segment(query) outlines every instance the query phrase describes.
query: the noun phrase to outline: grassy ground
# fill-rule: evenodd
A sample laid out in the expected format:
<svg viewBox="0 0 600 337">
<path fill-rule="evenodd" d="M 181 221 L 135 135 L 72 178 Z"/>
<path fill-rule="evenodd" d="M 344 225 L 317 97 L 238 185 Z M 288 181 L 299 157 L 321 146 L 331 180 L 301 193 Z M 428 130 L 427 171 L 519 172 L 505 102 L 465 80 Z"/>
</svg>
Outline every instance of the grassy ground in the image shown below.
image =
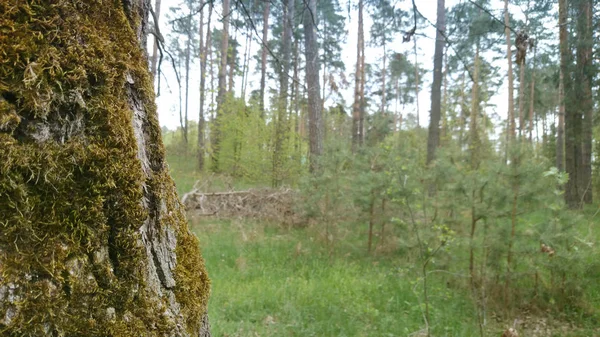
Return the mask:
<svg viewBox="0 0 600 337">
<path fill-rule="evenodd" d="M 376 259 L 365 254 L 359 259 L 356 253 L 342 248 L 332 255 L 325 242 L 319 239 L 317 229 L 286 229 L 277 226 L 235 221 L 210 221 L 192 218 L 193 230 L 199 237 L 213 284 L 210 308 L 214 336 L 405 336 L 424 328 L 422 308 L 420 301 L 422 288 L 414 275 L 404 269 L 392 258 Z M 467 313 L 471 308 L 467 300 L 438 282 L 430 286 L 436 290 L 432 300 L 432 326 L 437 335 L 468 336 L 477 333 L 470 322 L 456 319 L 456 313 Z"/>
<path fill-rule="evenodd" d="M 350 225 L 333 246 L 327 240 L 322 226 L 315 225 L 304 228 L 288 228 L 280 225 L 237 220 L 217 220 L 189 214 L 191 228 L 199 238 L 213 285 L 209 308 L 213 336 L 425 336 L 423 286 L 418 267 L 405 255 L 389 250 L 372 255 L 366 254 L 365 227 L 360 225 Z M 430 323 L 432 336 L 479 336 L 474 307 L 467 291 L 457 289 L 447 283 L 448 277 L 440 274 L 432 274 L 429 279 Z M 180 194 L 189 191 L 197 179 L 212 179 L 212 188 L 248 188 L 247 184 L 230 182 L 218 177 L 204 177 L 194 172 L 194 161 L 172 156 L 168 160 Z M 576 329 L 569 325 L 552 322 L 552 318 L 531 323 L 521 336 L 600 336 L 593 326 L 588 329 Z M 484 336 L 500 336 L 508 322 L 496 320 L 490 311 Z M 557 327 L 548 329 L 553 324 Z"/>
</svg>

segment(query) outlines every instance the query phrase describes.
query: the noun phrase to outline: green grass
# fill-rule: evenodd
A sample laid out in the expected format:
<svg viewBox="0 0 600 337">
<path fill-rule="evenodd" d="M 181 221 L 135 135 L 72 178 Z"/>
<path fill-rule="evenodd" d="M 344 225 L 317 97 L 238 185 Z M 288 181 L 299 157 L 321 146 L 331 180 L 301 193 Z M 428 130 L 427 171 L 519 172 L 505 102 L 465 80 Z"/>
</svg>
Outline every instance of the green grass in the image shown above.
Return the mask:
<svg viewBox="0 0 600 337">
<path fill-rule="evenodd" d="M 209 312 L 214 336 L 405 336 L 424 327 L 420 303 L 421 288 L 413 272 L 402 269 L 398 261 L 392 257 L 375 258 L 365 254 L 360 258 L 342 249 L 331 255 L 324 242 L 319 240 L 314 229 L 286 229 L 271 225 L 225 221 L 193 220 L 192 228 L 200 240 L 213 286 L 209 308 Z M 472 322 L 455 319 L 455 313 L 472 310 L 469 301 L 439 282 L 434 282 L 431 289 L 436 289 L 432 299 L 432 326 L 437 335 L 468 336 L 475 333 Z"/>
<path fill-rule="evenodd" d="M 360 224 L 347 224 L 336 232 L 338 238 L 333 250 L 324 238 L 322 225 L 291 229 L 283 226 L 239 220 L 218 220 L 190 215 L 190 226 L 199 239 L 212 283 L 209 311 L 213 336 L 414 336 L 425 336 L 414 333 L 424 329 L 422 294 L 423 288 L 414 252 L 391 249 L 371 255 L 366 253 L 365 227 Z M 429 279 L 430 307 L 432 336 L 479 336 L 475 315 L 475 309 L 468 290 L 448 281 L 451 277 L 442 273 L 431 273 Z M 212 179 L 211 188 L 248 188 L 248 184 L 241 182 L 228 183 L 224 178 L 198 174 L 194 171 L 195 159 L 169 155 L 168 160 L 180 194 L 189 191 L 197 179 Z M 548 334 L 533 334 L 529 331 L 520 331 L 523 336 L 598 336 L 598 331 L 588 318 L 582 317 L 577 324 L 587 328 L 562 330 Z M 490 311 L 484 336 L 499 336 L 510 320 L 496 321 Z M 587 289 L 587 299 L 592 306 L 600 302 L 600 284 Z M 467 257 L 463 254 L 454 254 L 453 263 L 467 264 Z M 524 221 L 536 223 L 546 218 L 538 214 L 532 214 Z M 587 210 L 586 216 L 591 218 L 596 210 Z M 433 262 L 430 269 L 437 268 Z"/>
</svg>

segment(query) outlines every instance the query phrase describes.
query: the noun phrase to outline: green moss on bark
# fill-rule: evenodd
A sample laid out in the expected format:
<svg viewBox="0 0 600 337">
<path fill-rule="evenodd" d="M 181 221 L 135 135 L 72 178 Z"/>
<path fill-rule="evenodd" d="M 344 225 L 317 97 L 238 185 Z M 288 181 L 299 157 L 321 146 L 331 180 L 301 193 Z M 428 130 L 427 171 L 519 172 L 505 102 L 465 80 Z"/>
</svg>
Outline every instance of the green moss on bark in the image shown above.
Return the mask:
<svg viewBox="0 0 600 337">
<path fill-rule="evenodd" d="M 140 18 L 128 18 L 121 1 L 79 0 L 32 1 L 9 0 L 0 2 L 0 298 L 0 335 L 108 335 L 117 336 L 168 335 L 174 328 L 176 319 L 165 314 L 166 300 L 152 298 L 145 285 L 147 256 L 141 240 L 140 228 L 151 215 L 143 200 L 148 194 L 166 201 L 166 213 L 157 216 L 160 226 L 169 226 L 174 229 L 177 239 L 174 293 L 190 330 L 199 328 L 201 316 L 206 310 L 209 283 L 196 239 L 189 231 L 165 165 L 152 85 L 147 69 L 147 63 L 130 22 L 140 22 Z M 127 90 L 134 90 L 146 114 L 144 129 L 147 159 L 151 168 L 151 173 L 143 173 L 132 123 L 131 93 Z"/>
</svg>

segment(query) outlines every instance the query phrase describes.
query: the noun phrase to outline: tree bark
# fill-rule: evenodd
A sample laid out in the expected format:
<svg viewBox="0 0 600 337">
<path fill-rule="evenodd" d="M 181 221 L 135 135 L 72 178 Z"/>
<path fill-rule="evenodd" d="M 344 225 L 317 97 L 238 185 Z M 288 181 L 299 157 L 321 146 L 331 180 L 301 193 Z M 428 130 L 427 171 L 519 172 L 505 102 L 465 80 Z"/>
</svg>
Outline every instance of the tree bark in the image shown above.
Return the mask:
<svg viewBox="0 0 600 337">
<path fill-rule="evenodd" d="M 356 150 L 361 143 L 361 133 L 360 129 L 361 125 L 360 120 L 364 97 L 361 96 L 361 89 L 362 77 L 364 77 L 364 69 L 362 66 L 362 56 L 364 53 L 364 36 L 363 13 L 364 8 L 363 0 L 359 0 L 358 7 L 357 57 L 357 60 L 355 74 L 355 88 L 352 119 L 352 140 L 353 150 Z"/>
<path fill-rule="evenodd" d="M 537 47 L 535 47 L 534 52 L 531 83 L 530 85 L 529 110 L 529 125 L 528 129 L 529 137 L 529 142 L 533 144 L 533 134 L 534 114 L 535 92 L 535 82 L 537 54 Z"/>
<path fill-rule="evenodd" d="M 316 0 L 306 0 L 307 7 L 304 13 L 303 23 L 305 35 L 306 80 L 307 86 L 309 125 L 309 159 L 311 172 L 317 171 L 317 160 L 322 152 L 323 132 L 320 90 L 320 85 L 318 51 L 317 36 L 315 28 L 317 18 L 312 15 L 317 13 L 316 8 Z"/>
<path fill-rule="evenodd" d="M 578 184 L 579 180 L 578 177 L 581 151 L 579 134 L 580 126 L 579 114 L 573 106 L 574 99 L 570 96 L 574 94 L 570 70 L 571 61 L 571 52 L 568 43 L 568 34 L 567 19 L 568 15 L 567 0 L 559 0 L 559 32 L 560 52 L 561 56 L 560 61 L 560 66 L 563 77 L 563 86 L 565 102 L 565 171 L 569 174 L 569 179 L 565 187 L 565 202 L 571 208 L 575 208 L 579 207 L 580 199 Z"/>
<path fill-rule="evenodd" d="M 185 55 L 185 91 L 185 108 L 184 125 L 183 134 L 184 132 L 185 150 L 187 154 L 188 142 L 188 129 L 189 95 L 189 75 L 190 71 L 191 51 L 192 29 L 191 25 L 192 19 L 191 13 L 192 9 L 190 7 L 189 20 L 188 18 L 187 29 L 186 54 Z"/>
<path fill-rule="evenodd" d="M 581 178 L 580 191 L 580 195 L 583 201 L 588 204 L 592 204 L 592 150 L 593 128 L 593 105 L 591 84 L 593 80 L 592 55 L 593 40 L 592 39 L 592 0 L 580 0 L 578 3 L 578 25 L 577 74 L 578 78 L 577 82 L 581 89 L 576 91 L 579 96 L 577 101 L 580 106 L 580 114 L 583 118 L 581 132 L 582 138 L 581 153 L 581 169 L 580 174 Z"/>
<path fill-rule="evenodd" d="M 283 145 L 287 137 L 288 127 L 287 118 L 289 79 L 290 62 L 292 41 L 292 32 L 294 12 L 294 0 L 287 0 L 284 2 L 283 15 L 282 56 L 280 60 L 280 88 L 278 110 L 275 134 L 275 147 L 273 155 L 273 162 L 272 183 L 273 187 L 279 186 L 283 182 L 282 171 L 284 164 Z"/>
<path fill-rule="evenodd" d="M 219 163 L 220 147 L 220 124 L 223 116 L 227 90 L 227 76 L 228 54 L 229 27 L 230 15 L 229 0 L 223 0 L 222 8 L 223 16 L 223 27 L 221 36 L 220 51 L 220 63 L 218 75 L 218 80 L 217 107 L 215 121 L 214 119 L 212 134 L 213 134 L 212 149 L 212 169 L 215 173 L 220 171 Z"/>
<path fill-rule="evenodd" d="M 413 50 L 414 54 L 415 76 L 415 93 L 416 111 L 417 129 L 420 129 L 420 105 L 419 101 L 420 83 L 419 68 L 418 64 L 417 41 L 417 36 L 413 34 Z M 437 31 L 436 33 L 436 46 L 437 44 Z M 435 56 L 435 50 L 434 52 L 434 58 Z"/>
<path fill-rule="evenodd" d="M 479 39 L 476 44 L 476 50 L 473 68 L 473 79 L 471 103 L 471 109 L 470 113 L 471 117 L 470 130 L 470 143 L 471 169 L 475 170 L 479 167 L 480 157 L 479 153 L 480 147 L 480 141 L 478 131 L 479 102 L 479 84 L 480 50 Z"/>
<path fill-rule="evenodd" d="M 22 1 L 10 0 L 0 3 L 0 20 L 13 28 L 5 31 L 0 43 L 3 56 L 0 62 L 0 203 L 0 219 L 6 219 L 0 239 L 0 329 L 3 335 L 16 336 L 209 336 L 206 314 L 209 283 L 196 239 L 189 229 L 166 164 L 145 48 L 150 0 L 89 1 L 83 6 L 78 2 L 39 2 L 34 6 Z"/>
<path fill-rule="evenodd" d="M 519 105 L 518 110 L 519 108 L 519 141 L 522 141 L 521 137 L 524 137 L 525 129 L 525 121 L 524 117 L 525 117 L 524 107 L 525 83 L 525 76 L 524 78 L 525 73 L 526 63 L 524 58 L 519 65 Z"/>
<path fill-rule="evenodd" d="M 270 5 L 270 1 L 264 1 L 263 20 L 262 44 L 261 57 L 261 69 L 260 92 L 260 110 L 261 118 L 265 118 L 265 97 L 266 79 L 267 57 L 267 49 L 268 37 L 269 21 Z"/>
<path fill-rule="evenodd" d="M 435 153 L 439 145 L 440 133 L 441 103 L 442 68 L 443 66 L 443 57 L 445 41 L 445 0 L 438 0 L 437 5 L 437 16 L 436 27 L 437 27 L 435 48 L 434 55 L 434 62 L 433 79 L 431 97 L 431 107 L 429 129 L 427 148 L 427 163 L 429 166 L 435 158 Z"/>
<path fill-rule="evenodd" d="M 515 139 L 515 127 L 514 104 L 514 97 L 513 99 L 514 91 L 513 75 L 512 58 L 512 46 L 510 30 L 510 25 L 508 7 L 508 0 L 504 0 L 504 19 L 507 50 L 508 74 L 508 138 L 509 142 Z"/>
<path fill-rule="evenodd" d="M 213 7 L 212 1 L 209 5 L 209 11 L 207 23 L 206 42 L 203 41 L 203 11 L 201 12 L 199 33 L 200 61 L 200 90 L 199 94 L 200 98 L 199 109 L 198 138 L 198 148 L 197 152 L 198 170 L 203 172 L 204 166 L 205 145 L 204 138 L 205 122 L 204 109 L 206 90 L 206 79 L 207 55 L 210 49 L 211 22 Z M 203 6 L 204 1 L 202 0 L 200 6 Z"/>
<path fill-rule="evenodd" d="M 565 99 L 563 83 L 564 84 L 562 68 L 560 72 L 559 87 L 559 105 L 557 133 L 556 144 L 556 166 L 559 172 L 564 172 L 565 168 L 564 161 L 564 128 L 565 106 Z"/>
</svg>

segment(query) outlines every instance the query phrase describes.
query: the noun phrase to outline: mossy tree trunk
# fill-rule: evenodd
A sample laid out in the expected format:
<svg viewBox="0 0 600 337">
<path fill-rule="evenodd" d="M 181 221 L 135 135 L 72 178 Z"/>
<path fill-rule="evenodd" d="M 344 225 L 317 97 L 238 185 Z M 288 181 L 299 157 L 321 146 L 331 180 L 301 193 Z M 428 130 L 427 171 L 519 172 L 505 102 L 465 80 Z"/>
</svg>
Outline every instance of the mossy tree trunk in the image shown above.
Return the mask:
<svg viewBox="0 0 600 337">
<path fill-rule="evenodd" d="M 209 283 L 196 239 L 187 228 L 185 216 L 166 166 L 145 48 L 150 0 L 23 1 L 7 0 L 0 4 L 0 130 L 0 335 L 10 336 L 209 336 L 206 312 Z"/>
</svg>

